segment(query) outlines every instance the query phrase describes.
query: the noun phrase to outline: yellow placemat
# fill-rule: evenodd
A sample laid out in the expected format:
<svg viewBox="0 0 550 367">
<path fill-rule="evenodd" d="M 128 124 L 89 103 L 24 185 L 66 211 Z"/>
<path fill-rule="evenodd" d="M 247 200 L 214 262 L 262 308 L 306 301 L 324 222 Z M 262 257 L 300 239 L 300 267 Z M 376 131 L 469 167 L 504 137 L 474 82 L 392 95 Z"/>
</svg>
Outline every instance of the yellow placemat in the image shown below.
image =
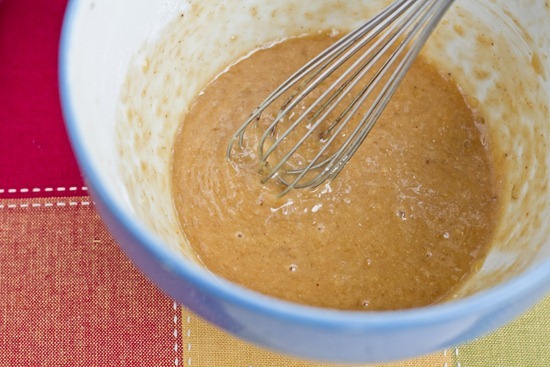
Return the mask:
<svg viewBox="0 0 550 367">
<path fill-rule="evenodd" d="M 257 347 L 242 341 L 212 326 L 187 310 L 183 309 L 182 321 L 183 351 L 182 366 L 187 367 L 195 366 L 206 367 L 317 367 L 334 366 L 343 367 L 343 365 L 331 365 L 304 361 L 276 354 Z M 409 367 L 428 366 L 451 367 L 453 358 L 451 351 L 443 351 L 431 355 L 403 362 L 383 365 L 385 367 Z"/>
<path fill-rule="evenodd" d="M 380 365 L 386 367 L 542 367 L 550 366 L 550 295 L 534 308 L 510 324 L 485 337 L 461 346 L 422 357 L 396 363 Z M 182 316 L 182 366 L 219 367 L 325 367 L 330 365 L 299 360 L 270 352 L 237 339 L 210 325 L 183 307 Z"/>
<path fill-rule="evenodd" d="M 456 360 L 456 367 L 488 367 L 492 366 L 503 367 L 545 367 L 550 366 L 550 296 L 547 296 L 544 300 L 516 320 L 485 337 L 475 340 L 460 347 Z"/>
</svg>

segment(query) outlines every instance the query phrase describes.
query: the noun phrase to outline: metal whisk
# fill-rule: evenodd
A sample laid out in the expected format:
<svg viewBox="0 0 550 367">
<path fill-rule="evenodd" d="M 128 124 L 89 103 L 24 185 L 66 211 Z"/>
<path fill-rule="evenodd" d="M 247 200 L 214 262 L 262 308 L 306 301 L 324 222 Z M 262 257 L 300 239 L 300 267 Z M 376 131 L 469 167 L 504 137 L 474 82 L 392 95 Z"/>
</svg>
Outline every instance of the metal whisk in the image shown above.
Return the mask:
<svg viewBox="0 0 550 367">
<path fill-rule="evenodd" d="M 396 0 L 382 11 L 357 29 L 343 37 L 301 68 L 269 95 L 255 110 L 231 138 L 226 154 L 230 159 L 235 150 L 243 148 L 243 140 L 253 127 L 261 129 L 257 151 L 264 183 L 273 178 L 278 179 L 285 187 L 279 195 L 283 195 L 294 188 L 313 188 L 337 176 L 359 148 L 377 121 L 422 47 L 454 0 Z M 265 127 L 257 126 L 262 114 L 276 102 L 282 99 L 283 101 Z M 302 152 L 309 143 L 309 154 Z"/>
</svg>

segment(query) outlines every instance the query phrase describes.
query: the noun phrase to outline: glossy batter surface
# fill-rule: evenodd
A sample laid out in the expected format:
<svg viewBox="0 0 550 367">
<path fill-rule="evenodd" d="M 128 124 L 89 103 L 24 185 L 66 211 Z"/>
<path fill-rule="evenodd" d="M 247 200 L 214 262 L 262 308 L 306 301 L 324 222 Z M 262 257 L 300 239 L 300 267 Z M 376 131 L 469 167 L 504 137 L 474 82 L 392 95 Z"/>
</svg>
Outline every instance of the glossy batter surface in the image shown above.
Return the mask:
<svg viewBox="0 0 550 367">
<path fill-rule="evenodd" d="M 258 51 L 234 65 L 215 79 L 197 98 L 184 120 L 173 149 L 172 190 L 182 229 L 203 263 L 214 273 L 248 288 L 283 299 L 305 304 L 337 309 L 380 310 L 408 308 L 433 303 L 450 296 L 457 285 L 473 271 L 486 252 L 497 217 L 498 202 L 490 151 L 483 130 L 483 120 L 470 109 L 454 81 L 421 58 L 415 64 L 379 121 L 355 156 L 337 179 L 312 191 L 296 190 L 278 200 L 272 184 L 261 185 L 254 150 L 248 149 L 230 162 L 225 158 L 229 138 L 267 94 L 306 61 L 335 40 L 326 34 L 287 40 L 272 47 Z"/>
</svg>

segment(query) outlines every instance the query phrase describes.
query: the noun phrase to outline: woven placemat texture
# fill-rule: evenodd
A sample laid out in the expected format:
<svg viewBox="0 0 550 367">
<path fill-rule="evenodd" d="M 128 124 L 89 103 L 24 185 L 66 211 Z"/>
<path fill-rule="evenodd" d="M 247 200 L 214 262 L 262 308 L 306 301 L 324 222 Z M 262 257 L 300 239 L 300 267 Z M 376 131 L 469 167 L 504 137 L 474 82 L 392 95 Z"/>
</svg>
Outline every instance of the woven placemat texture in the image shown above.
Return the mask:
<svg viewBox="0 0 550 367">
<path fill-rule="evenodd" d="M 0 199 L 0 367 L 33 366 L 176 366 L 180 358 L 180 308 L 171 300 L 162 294 L 139 272 L 121 251 L 105 227 L 89 197 L 56 197 L 50 198 Z"/>
<path fill-rule="evenodd" d="M 382 365 L 386 367 L 550 367 L 550 296 L 548 296 L 535 307 L 511 323 L 484 337 L 463 345 L 419 358 Z M 182 345 L 184 349 L 182 365 L 187 367 L 196 366 L 255 367 L 327 367 L 332 365 L 303 361 L 275 354 L 242 341 L 210 325 L 186 309 L 182 307 Z M 374 365 L 364 365 L 370 367 Z"/>
<path fill-rule="evenodd" d="M 276 354 L 237 339 L 210 325 L 184 308 L 182 312 L 183 337 L 182 344 L 184 351 L 182 365 L 186 367 L 196 366 L 251 367 L 325 367 L 332 366 L 345 367 L 341 365 L 326 364 L 300 360 Z M 448 351 L 442 351 L 432 355 L 396 363 L 383 365 L 386 367 L 426 367 L 430 366 L 445 367 L 452 367 L 452 354 Z"/>
<path fill-rule="evenodd" d="M 543 367 L 550 366 L 550 297 L 549 295 L 533 308 L 517 319 L 487 336 L 468 343 L 460 347 L 460 352 L 455 357 L 455 364 L 464 367 L 486 367 L 491 366 L 516 367 Z"/>
<path fill-rule="evenodd" d="M 157 290 L 126 258 L 106 229 L 89 197 L 56 197 L 24 199 L 0 199 L 0 366 L 177 366 L 226 367 L 319 367 L 327 365 L 299 360 L 275 354 L 236 339 L 212 326 L 176 304 Z M 393 367 L 481 367 L 492 366 L 521 367 L 525 366 L 540 367 L 550 366 L 550 295 L 535 307 L 511 323 L 487 336 L 470 343 L 424 357 L 387 365 Z"/>
</svg>

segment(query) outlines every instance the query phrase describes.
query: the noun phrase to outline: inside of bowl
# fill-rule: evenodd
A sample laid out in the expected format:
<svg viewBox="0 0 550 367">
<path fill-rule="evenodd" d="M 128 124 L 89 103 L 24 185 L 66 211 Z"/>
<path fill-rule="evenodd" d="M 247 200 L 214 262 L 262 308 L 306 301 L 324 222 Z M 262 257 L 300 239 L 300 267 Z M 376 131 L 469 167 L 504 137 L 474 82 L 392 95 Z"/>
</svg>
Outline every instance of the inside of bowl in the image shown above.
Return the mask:
<svg viewBox="0 0 550 367">
<path fill-rule="evenodd" d="M 493 246 L 477 273 L 466 282 L 456 296 L 467 295 L 510 279 L 528 268 L 549 260 L 550 252 L 548 217 L 550 213 L 548 139 L 549 103 L 550 86 L 547 75 L 550 64 L 548 57 L 549 38 L 548 9 L 543 2 L 532 2 L 527 6 L 520 6 L 516 2 L 463 1 L 447 19 L 425 51 L 442 65 L 451 69 L 467 95 L 471 98 L 470 105 L 480 110 L 486 118 L 486 124 L 494 149 L 494 159 L 503 169 L 499 174 L 502 208 L 501 218 L 495 233 Z"/>
<path fill-rule="evenodd" d="M 112 2 L 95 0 L 77 15 L 82 19 L 74 37 L 78 42 L 71 51 L 75 60 L 70 71 L 78 96 L 74 106 L 85 148 L 91 155 L 93 169 L 113 199 L 138 222 L 156 235 L 179 256 L 198 261 L 179 226 L 170 195 L 170 164 L 172 141 L 187 109 L 194 98 L 215 75 L 250 51 L 287 37 L 333 29 L 343 32 L 355 27 L 389 1 L 360 1 L 343 3 L 336 0 L 305 2 L 286 1 L 268 2 L 248 0 L 224 3 L 213 1 L 190 2 L 145 0 Z M 487 288 L 511 278 L 528 268 L 550 260 L 550 185 L 549 125 L 550 85 L 548 80 L 550 45 L 550 12 L 541 1 L 521 5 L 505 1 L 459 0 L 454 4 L 423 50 L 424 55 L 452 74 L 467 95 L 471 106 L 480 110 L 486 118 L 484 125 L 494 149 L 495 159 L 503 169 L 499 174 L 503 207 L 493 246 L 478 272 L 466 282 L 457 295 L 461 297 Z M 140 9 L 130 17 L 124 9 Z M 170 42 L 158 42 L 160 34 Z M 117 24 L 111 30 L 103 24 Z M 153 72 L 155 78 L 143 78 Z"/>
</svg>

